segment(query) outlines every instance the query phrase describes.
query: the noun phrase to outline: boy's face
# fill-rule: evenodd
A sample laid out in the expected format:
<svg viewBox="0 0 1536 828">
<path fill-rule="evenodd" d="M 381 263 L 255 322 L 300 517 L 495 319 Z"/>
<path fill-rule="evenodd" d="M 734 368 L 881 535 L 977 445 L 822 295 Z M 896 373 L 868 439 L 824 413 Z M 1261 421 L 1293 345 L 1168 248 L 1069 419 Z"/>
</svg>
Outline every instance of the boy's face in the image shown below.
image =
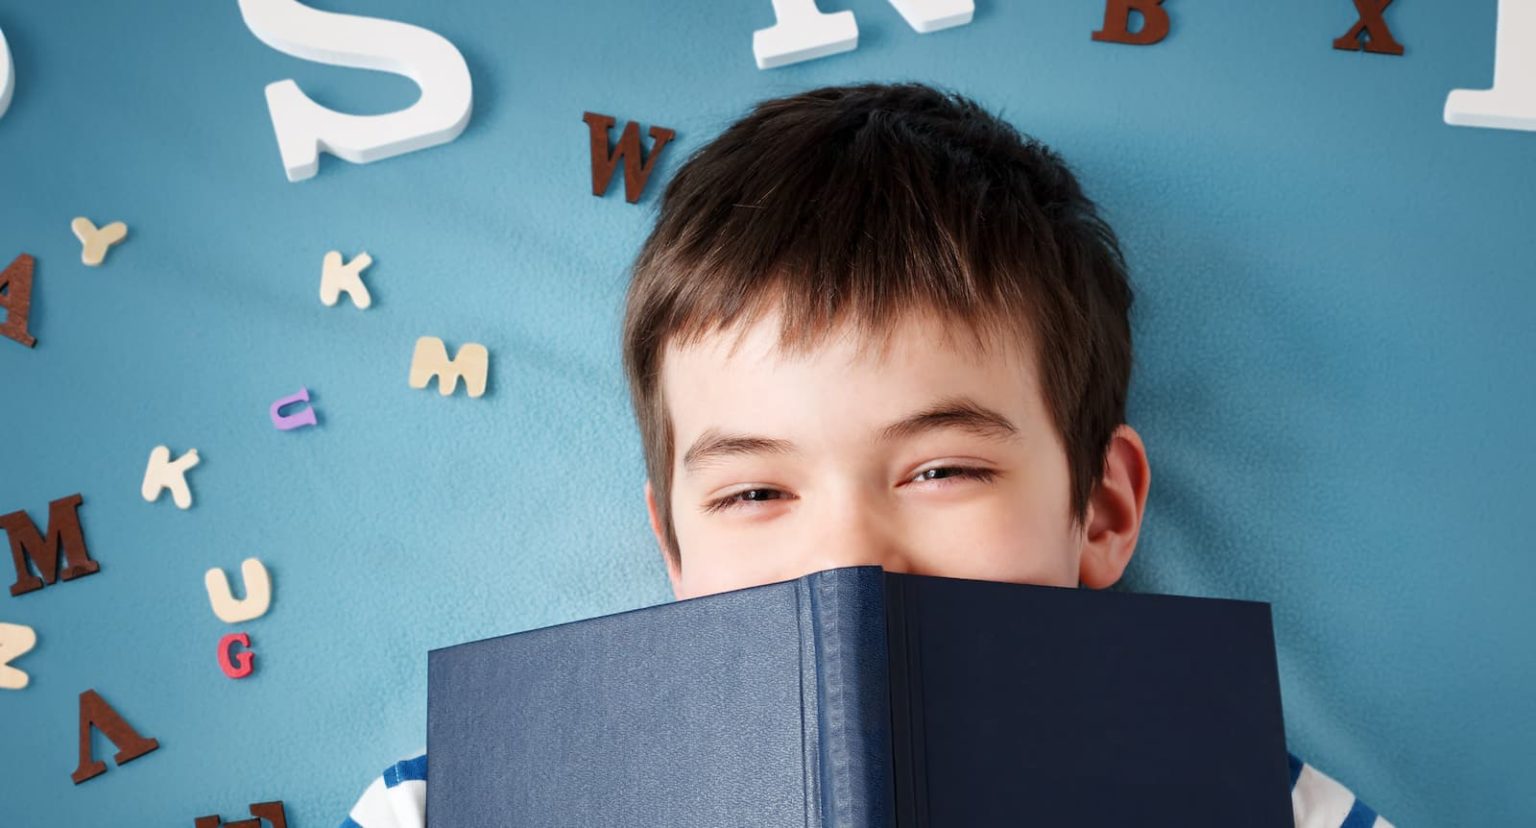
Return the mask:
<svg viewBox="0 0 1536 828">
<path fill-rule="evenodd" d="M 1105 475 L 1081 528 L 1071 522 L 1068 459 L 1048 415 L 1033 358 L 1022 343 L 973 348 L 969 336 L 945 337 L 946 324 L 931 315 L 913 313 L 896 326 L 885 354 L 870 346 L 863 355 L 848 327 L 802 357 L 788 356 L 776 348 L 780 319 L 770 313 L 749 328 L 732 354 L 735 331 L 714 335 L 687 349 L 667 348 L 661 382 L 676 437 L 671 505 L 681 557 L 680 570 L 668 559 L 669 576 L 678 599 L 779 581 L 838 566 L 877 564 L 891 571 L 1072 587 L 1105 587 L 1117 581 L 1133 552 L 1150 477 L 1145 452 L 1134 430 L 1122 424 L 1108 452 Z M 645 492 L 658 542 L 663 536 L 650 483 Z"/>
</svg>

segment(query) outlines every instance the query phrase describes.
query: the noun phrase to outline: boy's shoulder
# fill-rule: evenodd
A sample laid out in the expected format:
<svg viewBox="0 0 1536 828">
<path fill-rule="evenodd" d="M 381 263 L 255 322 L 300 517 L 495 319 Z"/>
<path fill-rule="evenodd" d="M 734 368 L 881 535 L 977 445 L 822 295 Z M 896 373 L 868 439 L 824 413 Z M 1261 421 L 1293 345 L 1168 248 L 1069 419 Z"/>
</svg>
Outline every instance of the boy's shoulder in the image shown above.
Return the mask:
<svg viewBox="0 0 1536 828">
<path fill-rule="evenodd" d="M 424 828 L 427 755 L 423 750 L 388 767 L 367 788 L 341 824 L 341 828 Z M 1292 805 L 1296 828 L 1394 828 L 1391 824 L 1337 781 L 1288 752 Z"/>
<path fill-rule="evenodd" d="M 340 828 L 424 828 L 427 767 L 427 755 L 423 750 L 410 757 L 399 760 L 384 770 L 364 791 L 341 824 Z"/>
<path fill-rule="evenodd" d="M 1288 751 L 1292 804 L 1296 828 L 1394 828 L 1389 822 L 1340 783 Z"/>
</svg>

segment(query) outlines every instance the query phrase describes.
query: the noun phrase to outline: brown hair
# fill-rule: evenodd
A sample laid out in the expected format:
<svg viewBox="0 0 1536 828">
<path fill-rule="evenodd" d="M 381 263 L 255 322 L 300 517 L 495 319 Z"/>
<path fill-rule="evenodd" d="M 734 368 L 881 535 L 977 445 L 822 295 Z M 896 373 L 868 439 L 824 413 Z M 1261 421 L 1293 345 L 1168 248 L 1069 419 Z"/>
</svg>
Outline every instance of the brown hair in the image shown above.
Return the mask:
<svg viewBox="0 0 1536 828">
<path fill-rule="evenodd" d="M 1060 156 L 963 96 L 915 83 L 832 86 L 762 102 L 687 159 L 665 188 L 656 225 L 635 260 L 622 333 L 625 368 L 669 556 L 680 560 L 671 508 L 674 435 L 659 385 L 664 348 L 674 341 L 681 346 L 777 308 L 783 317 L 780 347 L 791 352 L 809 349 L 847 320 L 866 336 L 888 332 L 897 314 L 916 309 L 936 311 L 976 334 L 1023 336 L 1032 344 L 1045 401 L 1069 459 L 1073 524 L 1081 526 L 1114 430 L 1123 422 L 1132 358 L 1129 312 L 1133 297 L 1118 241 Z"/>
</svg>

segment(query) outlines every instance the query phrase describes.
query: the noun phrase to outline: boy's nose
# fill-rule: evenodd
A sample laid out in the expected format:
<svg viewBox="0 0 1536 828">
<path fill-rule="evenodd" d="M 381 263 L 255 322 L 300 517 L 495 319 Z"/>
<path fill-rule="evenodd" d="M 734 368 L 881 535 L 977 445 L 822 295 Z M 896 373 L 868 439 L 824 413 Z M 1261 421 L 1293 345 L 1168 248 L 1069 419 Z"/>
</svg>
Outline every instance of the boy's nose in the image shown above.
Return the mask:
<svg viewBox="0 0 1536 828">
<path fill-rule="evenodd" d="M 888 517 L 873 510 L 855 507 L 844 510 L 826 539 L 825 551 L 837 559 L 831 566 L 879 565 L 888 571 L 907 573 L 914 571 L 915 559 Z"/>
</svg>

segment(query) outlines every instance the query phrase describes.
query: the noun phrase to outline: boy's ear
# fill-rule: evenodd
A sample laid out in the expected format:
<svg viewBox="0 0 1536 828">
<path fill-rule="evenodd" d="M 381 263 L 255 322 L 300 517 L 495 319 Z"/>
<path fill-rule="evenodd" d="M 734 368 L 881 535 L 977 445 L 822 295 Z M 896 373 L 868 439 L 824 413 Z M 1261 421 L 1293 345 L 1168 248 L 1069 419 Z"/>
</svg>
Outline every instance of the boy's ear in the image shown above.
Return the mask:
<svg viewBox="0 0 1536 828">
<path fill-rule="evenodd" d="M 648 478 L 643 488 L 652 531 L 662 555 L 674 593 L 675 598 L 681 598 L 680 567 L 677 557 L 669 552 L 659 512 L 655 500 L 655 495 L 651 483 Z"/>
<path fill-rule="evenodd" d="M 1085 519 L 1086 526 L 1081 547 L 1079 582 L 1084 586 L 1095 589 L 1110 587 L 1120 579 L 1134 552 L 1150 483 L 1150 468 L 1145 448 L 1139 435 L 1126 423 L 1116 429 L 1106 453 L 1103 478 L 1091 497 Z"/>
</svg>

